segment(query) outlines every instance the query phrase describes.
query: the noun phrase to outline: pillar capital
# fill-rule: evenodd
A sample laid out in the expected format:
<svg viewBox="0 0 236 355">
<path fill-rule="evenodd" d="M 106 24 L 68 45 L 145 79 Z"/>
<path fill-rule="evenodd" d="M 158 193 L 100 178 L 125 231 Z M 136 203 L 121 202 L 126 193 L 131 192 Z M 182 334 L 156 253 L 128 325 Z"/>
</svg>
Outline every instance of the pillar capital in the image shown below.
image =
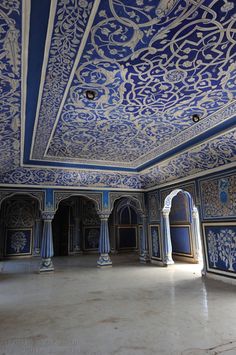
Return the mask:
<svg viewBox="0 0 236 355">
<path fill-rule="evenodd" d="M 162 211 L 163 218 L 164 217 L 168 217 L 170 212 L 171 211 L 167 208 L 164 208 Z"/>
<path fill-rule="evenodd" d="M 193 218 L 197 218 L 198 216 L 198 211 L 196 207 L 194 206 L 192 210 L 192 214 Z"/>
<path fill-rule="evenodd" d="M 99 216 L 101 220 L 105 220 L 108 221 L 110 215 L 110 211 L 101 211 L 99 214 Z"/>
<path fill-rule="evenodd" d="M 54 217 L 55 213 L 56 212 L 48 211 L 42 211 L 41 215 L 43 220 L 46 221 L 52 221 Z"/>
</svg>

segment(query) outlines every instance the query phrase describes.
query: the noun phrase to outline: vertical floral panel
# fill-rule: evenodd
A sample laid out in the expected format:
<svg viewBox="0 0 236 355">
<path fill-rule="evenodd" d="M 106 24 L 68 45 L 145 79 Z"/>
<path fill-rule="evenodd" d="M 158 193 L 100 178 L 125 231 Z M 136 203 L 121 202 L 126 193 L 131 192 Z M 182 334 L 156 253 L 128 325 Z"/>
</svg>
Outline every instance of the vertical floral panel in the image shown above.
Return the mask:
<svg viewBox="0 0 236 355">
<path fill-rule="evenodd" d="M 208 262 L 209 268 L 217 269 L 230 272 L 236 272 L 236 224 L 205 224 L 204 227 L 205 240 L 207 249 Z"/>
<path fill-rule="evenodd" d="M 31 248 L 32 230 L 30 229 L 8 229 L 7 232 L 5 254 L 8 256 L 14 256 L 27 255 L 31 254 Z"/>
<path fill-rule="evenodd" d="M 150 237 L 151 251 L 151 257 L 155 259 L 161 259 L 161 245 L 160 240 L 159 225 L 150 225 L 149 233 Z"/>
</svg>

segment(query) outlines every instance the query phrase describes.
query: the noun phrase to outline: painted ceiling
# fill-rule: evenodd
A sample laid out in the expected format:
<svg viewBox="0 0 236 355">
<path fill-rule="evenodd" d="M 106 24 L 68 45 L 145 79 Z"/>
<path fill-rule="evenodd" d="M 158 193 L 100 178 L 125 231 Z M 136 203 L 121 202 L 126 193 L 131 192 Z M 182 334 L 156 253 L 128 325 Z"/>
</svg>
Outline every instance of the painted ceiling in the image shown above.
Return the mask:
<svg viewBox="0 0 236 355">
<path fill-rule="evenodd" d="M 236 5 L 234 1 L 219 0 L 68 0 L 0 0 L 0 184 L 11 184 L 84 187 L 147 188 L 224 166 L 234 167 L 236 159 L 236 130 L 235 125 L 236 97 Z M 86 90 L 92 90 L 96 93 L 93 101 L 86 97 Z M 192 119 L 193 114 L 198 114 L 201 120 L 195 124 Z"/>
</svg>

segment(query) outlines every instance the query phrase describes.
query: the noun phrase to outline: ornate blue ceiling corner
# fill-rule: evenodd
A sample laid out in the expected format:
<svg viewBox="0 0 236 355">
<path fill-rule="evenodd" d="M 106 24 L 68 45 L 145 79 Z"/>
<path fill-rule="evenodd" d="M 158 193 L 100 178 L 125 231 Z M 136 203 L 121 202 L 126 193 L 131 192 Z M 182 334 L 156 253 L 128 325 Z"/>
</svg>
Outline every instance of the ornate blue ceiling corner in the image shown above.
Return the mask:
<svg viewBox="0 0 236 355">
<path fill-rule="evenodd" d="M 8 1 L 1 1 L 0 4 L 0 139 L 1 143 L 0 152 L 0 173 L 3 173 L 13 169 L 15 167 L 19 166 L 20 160 L 20 125 L 21 103 L 21 5 L 19 0 L 12 0 Z"/>
<path fill-rule="evenodd" d="M 193 176 L 196 174 L 211 171 L 211 169 L 219 168 L 223 166 L 227 167 L 227 164 L 232 164 L 233 162 L 236 168 L 236 129 L 233 130 L 199 145 L 183 153 L 181 153 L 172 159 L 164 161 L 163 163 L 157 165 L 157 167 L 149 169 L 147 172 L 141 175 L 142 187 L 149 188 L 180 179 Z"/>
<path fill-rule="evenodd" d="M 233 2 L 212 0 L 195 2 L 184 0 L 167 1 L 145 0 L 133 0 L 128 2 L 124 0 L 69 2 L 59 0 L 54 15 L 54 24 L 51 34 L 51 45 L 49 51 L 42 95 L 39 99 L 40 109 L 35 126 L 35 138 L 32 143 L 32 158 L 48 162 L 72 163 L 76 165 L 89 164 L 98 166 L 124 167 L 136 169 L 141 167 L 184 144 L 196 144 L 192 140 L 197 136 L 205 134 L 219 125 L 224 126 L 235 112 L 235 31 L 235 6 Z M 201 118 L 199 125 L 193 127 L 191 117 L 193 113 L 199 114 Z M 85 95 L 85 90 L 94 90 L 96 94 L 94 101 L 89 101 Z M 73 31 L 76 41 L 70 35 Z M 64 62 L 66 58 L 66 65 L 57 65 Z"/>
<path fill-rule="evenodd" d="M 178 0 L 109 0 L 105 1 L 95 0 L 1 0 L 0 8 L 0 184 L 53 187 L 120 189 L 145 189 L 192 176 L 235 163 L 235 148 L 236 86 L 235 41 L 236 5 L 233 1 L 221 0 L 202 0 L 198 1 Z M 95 100 L 87 100 L 86 90 L 94 90 Z M 196 112 L 200 117 L 198 124 L 193 124 L 191 117 Z M 29 35 L 29 46 L 25 39 Z M 25 8 L 30 4 L 30 10 Z"/>
<path fill-rule="evenodd" d="M 103 188 L 107 189 L 111 188 L 124 189 L 141 189 L 142 185 L 138 174 L 133 174 L 131 175 L 119 173 L 108 173 L 88 171 L 55 169 L 25 168 L 19 167 L 13 171 L 0 175 L 0 185 L 9 184 L 24 186 L 58 187 L 95 188 Z"/>
</svg>

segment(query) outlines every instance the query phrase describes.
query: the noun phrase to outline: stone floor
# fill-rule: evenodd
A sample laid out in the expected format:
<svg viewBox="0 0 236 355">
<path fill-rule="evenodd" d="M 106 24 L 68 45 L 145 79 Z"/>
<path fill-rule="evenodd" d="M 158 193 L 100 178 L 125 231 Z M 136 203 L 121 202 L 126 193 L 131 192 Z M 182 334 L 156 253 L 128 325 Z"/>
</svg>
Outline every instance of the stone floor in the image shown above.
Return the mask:
<svg viewBox="0 0 236 355">
<path fill-rule="evenodd" d="M 200 268 L 196 265 L 178 263 L 168 268 L 163 268 L 152 265 L 140 265 L 134 256 L 113 256 L 113 268 L 102 270 L 96 268 L 96 256 L 64 257 L 54 259 L 56 271 L 52 273 L 37 274 L 39 259 L 28 259 L 0 262 L 0 355 L 56 354 L 103 355 L 110 354 L 119 355 L 180 354 L 184 355 L 223 354 L 236 355 L 236 287 L 213 280 L 203 280 L 200 275 Z"/>
</svg>

